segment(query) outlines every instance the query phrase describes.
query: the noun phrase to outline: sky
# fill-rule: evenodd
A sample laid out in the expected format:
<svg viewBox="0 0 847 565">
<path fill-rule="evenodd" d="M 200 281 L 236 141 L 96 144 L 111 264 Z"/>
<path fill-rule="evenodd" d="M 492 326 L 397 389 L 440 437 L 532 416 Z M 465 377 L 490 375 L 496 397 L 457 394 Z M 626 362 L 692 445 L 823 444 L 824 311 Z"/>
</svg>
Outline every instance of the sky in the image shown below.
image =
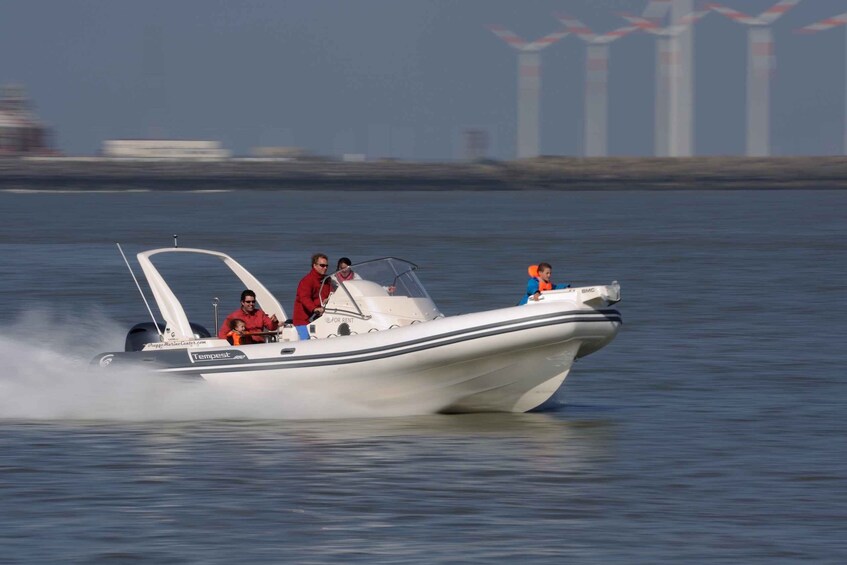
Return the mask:
<svg viewBox="0 0 847 565">
<path fill-rule="evenodd" d="M 485 27 L 497 23 L 530 41 L 562 28 L 552 14 L 566 11 L 601 34 L 625 24 L 619 13 L 642 13 L 646 0 L 0 0 L 0 84 L 23 84 L 37 115 L 54 130 L 54 146 L 66 155 L 95 155 L 107 139 L 207 139 L 219 141 L 236 156 L 246 156 L 258 146 L 297 146 L 320 155 L 356 153 L 416 160 L 448 160 L 463 156 L 462 131 L 476 127 L 490 132 L 490 157 L 509 160 L 516 154 L 517 54 Z M 795 29 L 847 11 L 847 0 L 804 0 L 773 25 L 777 66 L 772 83 L 771 147 L 774 155 L 842 155 L 845 118 L 845 26 L 812 35 L 796 34 Z M 745 148 L 746 27 L 712 12 L 696 26 L 694 42 L 694 152 L 698 155 L 741 155 Z M 610 65 L 609 154 L 624 156 L 652 156 L 655 42 L 649 34 L 636 33 L 612 44 Z M 584 43 L 571 34 L 542 53 L 541 154 L 575 156 L 583 155 Z M 777 0 L 725 0 L 721 3 L 749 14 L 759 14 Z"/>
</svg>

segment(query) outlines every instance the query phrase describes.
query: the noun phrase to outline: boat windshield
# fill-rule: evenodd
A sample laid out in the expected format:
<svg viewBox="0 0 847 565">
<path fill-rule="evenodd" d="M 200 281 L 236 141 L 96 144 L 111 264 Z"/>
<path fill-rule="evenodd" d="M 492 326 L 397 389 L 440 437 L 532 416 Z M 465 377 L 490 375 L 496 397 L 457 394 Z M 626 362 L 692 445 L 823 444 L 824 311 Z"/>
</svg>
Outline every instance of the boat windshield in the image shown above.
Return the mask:
<svg viewBox="0 0 847 565">
<path fill-rule="evenodd" d="M 430 298 L 427 292 L 415 273 L 417 265 L 398 258 L 389 257 L 359 263 L 349 268 L 352 274 L 341 271 L 334 273 L 331 277 L 333 281 L 343 284 L 346 277 L 353 277 L 346 280 L 365 280 L 377 283 L 384 288 L 393 296 L 403 296 L 413 298 Z"/>
</svg>

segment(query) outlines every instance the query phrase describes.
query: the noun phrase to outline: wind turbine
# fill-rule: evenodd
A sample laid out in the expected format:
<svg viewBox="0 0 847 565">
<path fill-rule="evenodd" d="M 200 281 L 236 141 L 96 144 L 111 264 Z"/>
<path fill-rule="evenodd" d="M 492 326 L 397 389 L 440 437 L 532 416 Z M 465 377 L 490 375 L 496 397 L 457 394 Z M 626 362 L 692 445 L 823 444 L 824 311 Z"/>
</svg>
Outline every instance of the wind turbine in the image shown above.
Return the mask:
<svg viewBox="0 0 847 565">
<path fill-rule="evenodd" d="M 693 26 L 689 25 L 674 37 L 679 63 L 676 89 L 678 93 L 675 117 L 670 125 L 673 129 L 672 138 L 675 143 L 675 156 L 691 156 L 693 152 L 693 113 L 694 101 L 693 50 L 694 46 L 693 37 Z M 690 14 L 694 11 L 694 0 L 673 0 L 671 11 L 671 24 L 680 24 Z"/>
<path fill-rule="evenodd" d="M 539 103 L 541 82 L 540 67 L 540 51 L 566 36 L 568 32 L 564 30 L 549 34 L 533 42 L 526 42 L 514 33 L 500 26 L 494 25 L 488 25 L 489 29 L 508 44 L 519 51 L 518 58 L 518 67 L 517 158 L 531 158 L 539 156 L 539 121 L 540 107 Z"/>
<path fill-rule="evenodd" d="M 771 24 L 801 0 L 782 0 L 757 16 L 753 17 L 718 4 L 710 4 L 706 7 L 722 14 L 734 21 L 749 26 L 748 38 L 747 107 L 747 129 L 746 152 L 747 156 L 768 156 L 770 152 L 770 78 L 775 66 L 775 62 Z"/>
<path fill-rule="evenodd" d="M 691 156 L 693 152 L 693 100 L 694 96 L 693 81 L 693 27 L 689 26 L 678 31 L 671 39 L 670 53 L 673 53 L 676 63 L 675 73 L 671 78 L 672 82 L 669 87 L 671 105 L 665 111 L 671 114 L 662 122 L 670 130 L 665 134 L 670 141 L 668 154 L 675 156 Z M 669 25 L 679 25 L 693 10 L 694 0 L 651 0 L 642 12 L 642 18 L 653 20 L 656 24 L 670 13 Z"/>
<path fill-rule="evenodd" d="M 798 30 L 798 33 L 806 33 L 810 34 L 834 28 L 840 26 L 845 26 L 845 48 L 847 48 L 847 12 L 839 15 L 828 18 L 819 22 L 808 25 Z M 845 121 L 844 128 L 843 152 L 847 155 L 847 87 L 845 87 L 845 112 L 844 117 Z M 845 78 L 847 81 L 847 52 L 845 52 Z"/>
<path fill-rule="evenodd" d="M 580 21 L 565 14 L 556 14 L 557 19 L 565 25 L 568 31 L 574 34 L 587 43 L 586 54 L 585 126 L 585 157 L 607 156 L 608 72 L 609 46 L 613 42 L 639 28 L 635 26 L 622 27 L 602 35 L 596 35 Z"/>
<path fill-rule="evenodd" d="M 656 156 L 691 156 L 691 86 L 685 87 L 685 82 L 680 79 L 684 71 L 690 73 L 690 62 L 686 65 L 681 58 L 680 43 L 675 40 L 698 20 L 707 14 L 708 10 L 692 12 L 680 17 L 672 25 L 661 27 L 655 20 L 623 14 L 622 16 L 640 29 L 656 36 L 656 78 L 654 152 Z"/>
</svg>

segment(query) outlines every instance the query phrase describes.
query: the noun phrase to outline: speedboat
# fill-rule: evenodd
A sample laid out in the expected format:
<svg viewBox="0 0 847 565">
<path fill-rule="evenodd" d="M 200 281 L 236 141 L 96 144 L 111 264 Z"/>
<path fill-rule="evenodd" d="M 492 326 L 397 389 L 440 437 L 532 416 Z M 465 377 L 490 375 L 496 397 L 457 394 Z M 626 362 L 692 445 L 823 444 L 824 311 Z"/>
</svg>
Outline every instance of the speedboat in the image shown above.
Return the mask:
<svg viewBox="0 0 847 565">
<path fill-rule="evenodd" d="M 137 259 L 164 322 L 156 320 L 148 304 L 152 322 L 139 323 L 128 332 L 124 351 L 104 352 L 94 358 L 91 363 L 109 370 L 140 366 L 159 374 L 268 390 L 282 384 L 329 399 L 337 398 L 388 414 L 464 413 L 469 412 L 524 412 L 540 406 L 559 389 L 576 359 L 592 354 L 612 341 L 622 325 L 621 313 L 609 307 L 621 300 L 619 283 L 548 291 L 525 305 L 451 316 L 442 315 L 416 274 L 416 264 L 390 256 L 354 265 L 355 276 L 341 281 L 338 273 L 325 277 L 323 284 L 332 285 L 323 315 L 307 324 L 308 339 L 294 328 L 276 297 L 250 272 L 229 255 L 217 251 L 174 247 L 138 252 Z M 188 319 L 185 310 L 151 259 L 168 254 L 203 255 L 221 260 L 247 289 L 253 290 L 264 312 L 286 322 L 278 330 L 263 332 L 265 343 L 235 346 Z"/>
</svg>

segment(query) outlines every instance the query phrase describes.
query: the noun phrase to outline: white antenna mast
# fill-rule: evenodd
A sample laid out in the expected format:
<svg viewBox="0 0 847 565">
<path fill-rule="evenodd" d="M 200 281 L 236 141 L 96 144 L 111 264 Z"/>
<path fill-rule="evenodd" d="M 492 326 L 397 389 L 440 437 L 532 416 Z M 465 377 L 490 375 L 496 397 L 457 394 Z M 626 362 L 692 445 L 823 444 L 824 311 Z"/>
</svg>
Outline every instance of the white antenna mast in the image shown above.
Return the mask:
<svg viewBox="0 0 847 565">
<path fill-rule="evenodd" d="M 137 287 L 144 303 L 150 315 L 154 325 L 160 337 L 163 338 L 163 335 L 153 314 L 148 302 L 145 297 L 138 281 L 122 249 L 119 243 L 116 244 L 126 264 Z"/>
</svg>

